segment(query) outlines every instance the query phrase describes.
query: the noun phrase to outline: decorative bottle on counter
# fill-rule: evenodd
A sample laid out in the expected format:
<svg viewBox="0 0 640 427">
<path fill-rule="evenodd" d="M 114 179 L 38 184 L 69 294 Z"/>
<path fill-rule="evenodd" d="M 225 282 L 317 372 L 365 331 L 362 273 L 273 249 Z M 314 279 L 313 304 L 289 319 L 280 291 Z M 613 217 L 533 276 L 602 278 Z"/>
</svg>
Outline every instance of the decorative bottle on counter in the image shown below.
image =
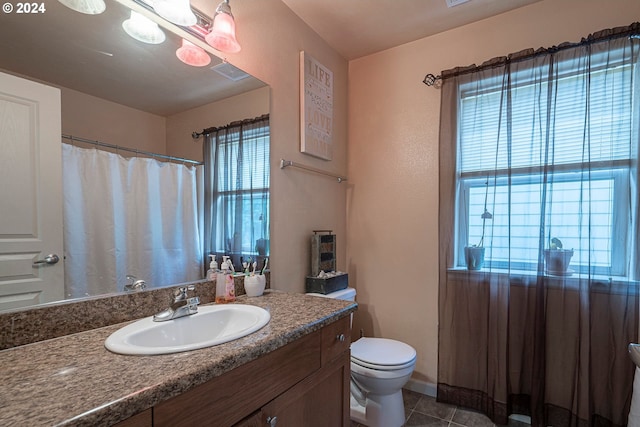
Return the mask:
<svg viewBox="0 0 640 427">
<path fill-rule="evenodd" d="M 223 256 L 223 261 L 221 265 L 221 272 L 217 273 L 216 284 L 216 294 L 215 303 L 223 303 L 235 301 L 235 288 L 233 274 L 233 266 L 228 256 Z"/>
<path fill-rule="evenodd" d="M 212 282 L 217 280 L 218 267 L 215 259 L 215 255 L 209 255 L 210 259 L 211 257 L 210 267 L 206 274 L 206 278 L 207 280 Z"/>
</svg>

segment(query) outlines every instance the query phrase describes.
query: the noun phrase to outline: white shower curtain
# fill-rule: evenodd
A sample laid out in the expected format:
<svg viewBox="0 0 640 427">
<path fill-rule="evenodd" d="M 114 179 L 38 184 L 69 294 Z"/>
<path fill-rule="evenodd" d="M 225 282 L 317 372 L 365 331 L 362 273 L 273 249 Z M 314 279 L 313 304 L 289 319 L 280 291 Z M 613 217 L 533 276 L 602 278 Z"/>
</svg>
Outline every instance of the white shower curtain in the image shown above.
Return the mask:
<svg viewBox="0 0 640 427">
<path fill-rule="evenodd" d="M 119 155 L 95 149 L 85 149 L 63 143 L 64 234 L 65 268 L 65 290 L 67 298 L 71 298 L 122 291 L 129 275 L 145 280 L 148 288 L 202 279 L 202 242 L 200 234 L 196 168 L 147 158 L 125 158 Z"/>
</svg>

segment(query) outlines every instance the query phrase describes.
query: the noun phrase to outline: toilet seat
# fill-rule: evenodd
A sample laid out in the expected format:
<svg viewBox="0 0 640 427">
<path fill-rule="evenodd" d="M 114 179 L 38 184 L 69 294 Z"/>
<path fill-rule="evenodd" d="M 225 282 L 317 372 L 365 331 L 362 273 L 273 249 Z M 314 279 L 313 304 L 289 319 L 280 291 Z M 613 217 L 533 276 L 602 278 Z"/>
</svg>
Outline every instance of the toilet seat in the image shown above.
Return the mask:
<svg viewBox="0 0 640 427">
<path fill-rule="evenodd" d="M 407 363 L 399 365 L 379 365 L 368 363 L 352 357 L 351 362 L 361 367 L 375 370 L 384 371 L 391 371 L 400 370 L 406 368 L 412 368 L 415 364 L 415 358 Z"/>
<path fill-rule="evenodd" d="M 400 370 L 406 368 L 411 367 L 415 364 L 416 356 L 416 351 L 409 345 L 399 341 L 382 338 L 374 338 L 364 337 L 351 344 L 351 362 L 366 368 L 384 371 Z"/>
<path fill-rule="evenodd" d="M 406 367 L 399 369 L 383 369 L 364 367 L 356 363 L 352 360 L 350 364 L 352 379 L 356 378 L 360 379 L 358 376 L 381 380 L 398 380 L 398 379 L 406 376 L 407 378 L 411 375 L 415 368 L 415 364 L 413 363 Z"/>
</svg>

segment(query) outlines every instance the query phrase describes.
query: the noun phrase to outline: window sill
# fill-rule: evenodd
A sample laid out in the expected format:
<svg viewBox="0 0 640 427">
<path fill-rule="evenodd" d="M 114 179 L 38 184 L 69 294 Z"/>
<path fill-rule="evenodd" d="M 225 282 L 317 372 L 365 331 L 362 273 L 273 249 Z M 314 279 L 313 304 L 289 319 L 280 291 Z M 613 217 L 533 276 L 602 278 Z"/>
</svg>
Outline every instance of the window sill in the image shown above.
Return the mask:
<svg viewBox="0 0 640 427">
<path fill-rule="evenodd" d="M 610 277 L 602 275 L 592 275 L 576 273 L 564 276 L 551 275 L 545 273 L 543 276 L 548 287 L 553 288 L 562 288 L 577 289 L 589 281 L 591 290 L 596 292 L 620 294 L 628 294 L 630 289 L 634 289 L 634 293 L 637 292 L 640 282 L 636 281 L 620 276 L 614 276 Z M 537 273 L 533 271 L 523 270 L 490 269 L 474 270 L 469 270 L 465 267 L 457 267 L 447 269 L 448 276 L 457 279 L 467 278 L 478 281 L 489 278 L 508 278 L 510 286 L 531 286 L 536 284 L 537 278 Z"/>
</svg>

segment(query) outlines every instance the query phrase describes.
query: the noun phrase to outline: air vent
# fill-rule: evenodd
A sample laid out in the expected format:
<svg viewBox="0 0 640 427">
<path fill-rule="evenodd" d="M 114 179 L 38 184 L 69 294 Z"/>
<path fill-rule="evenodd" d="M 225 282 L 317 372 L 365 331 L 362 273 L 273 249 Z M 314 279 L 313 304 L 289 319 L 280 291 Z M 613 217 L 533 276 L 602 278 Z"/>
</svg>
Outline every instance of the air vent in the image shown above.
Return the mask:
<svg viewBox="0 0 640 427">
<path fill-rule="evenodd" d="M 223 62 L 210 68 L 213 69 L 212 70 L 233 81 L 238 81 L 249 77 L 249 74 L 227 62 Z"/>
<path fill-rule="evenodd" d="M 467 2 L 471 0 L 446 0 L 446 3 L 449 8 L 454 7 Z"/>
</svg>

